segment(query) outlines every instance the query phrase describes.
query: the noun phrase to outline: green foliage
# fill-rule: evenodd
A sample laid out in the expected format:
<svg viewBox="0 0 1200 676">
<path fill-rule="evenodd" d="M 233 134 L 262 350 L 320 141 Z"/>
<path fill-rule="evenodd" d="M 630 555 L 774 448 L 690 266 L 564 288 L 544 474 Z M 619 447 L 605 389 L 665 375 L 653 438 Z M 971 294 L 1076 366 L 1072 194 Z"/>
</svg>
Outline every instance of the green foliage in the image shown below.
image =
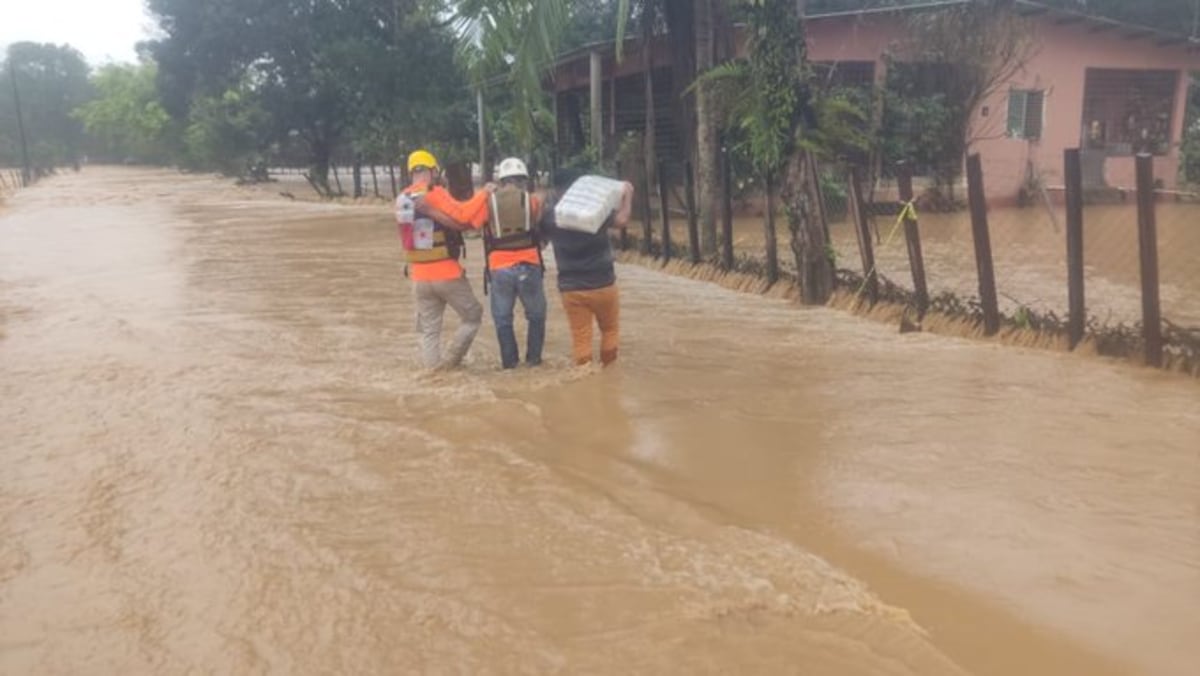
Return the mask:
<svg viewBox="0 0 1200 676">
<path fill-rule="evenodd" d="M 394 159 L 402 148 L 458 143 L 469 134 L 471 98 L 453 58 L 453 37 L 442 23 L 443 3 L 430 0 L 345 0 L 337 3 L 302 0 L 149 0 L 148 5 L 166 36 L 150 46 L 161 67 L 159 86 L 165 108 L 185 126 L 190 158 L 212 161 L 235 140 L 251 133 L 255 141 L 242 147 L 243 152 L 301 141 L 318 184 L 325 184 L 329 165 L 337 155 L 348 161 L 355 155 Z M 222 164 L 245 162 L 245 157 L 223 157 Z M 200 146 L 214 142 L 217 147 L 202 152 Z M 232 114 L 233 120 L 219 121 L 222 114 Z M 237 92 L 237 99 L 225 98 L 229 91 Z"/>
<path fill-rule="evenodd" d="M 944 197 L 954 201 L 953 191 L 965 154 L 973 141 L 997 131 L 971 125 L 977 107 L 1020 71 L 1034 52 L 1027 20 L 1007 11 L 1001 3 L 981 2 L 954 6 L 937 11 L 912 13 L 907 19 L 909 39 L 897 48 L 897 54 L 888 54 L 888 79 L 884 96 L 885 114 L 879 143 L 887 164 L 907 159 L 919 173 L 931 173 Z"/>
<path fill-rule="evenodd" d="M 940 176 L 945 181 L 950 181 L 956 175 L 964 149 L 963 134 L 954 122 L 963 116 L 961 105 L 949 100 L 945 93 L 925 90 L 916 86 L 910 70 L 901 64 L 889 64 L 888 83 L 884 93 L 884 113 L 880 141 L 880 148 L 884 163 L 890 166 L 901 161 L 910 162 L 917 174 Z"/>
<path fill-rule="evenodd" d="M 748 58 L 722 64 L 705 73 L 693 87 L 712 86 L 714 100 L 725 101 L 725 106 L 717 112 L 725 119 L 725 125 L 733 134 L 735 148 L 748 159 L 757 175 L 772 176 L 778 173 L 797 146 L 798 137 L 810 107 L 809 76 L 803 57 L 803 35 L 785 3 L 760 0 L 746 0 L 743 4 L 749 42 Z"/>
<path fill-rule="evenodd" d="M 559 0 L 463 0 L 457 3 L 457 25 L 460 37 L 460 58 L 466 65 L 477 87 L 489 79 L 498 79 L 511 90 L 514 115 L 510 118 L 511 126 L 523 147 L 531 147 L 536 133 L 533 124 L 538 111 L 549 106 L 541 83 L 544 73 L 553 62 L 560 49 L 570 16 L 568 4 Z"/>
<path fill-rule="evenodd" d="M 270 119 L 253 92 L 245 87 L 229 90 L 218 96 L 201 97 L 193 102 L 184 136 L 184 156 L 186 165 L 195 168 L 214 169 L 230 175 L 245 175 L 264 163 L 268 147 Z"/>
<path fill-rule="evenodd" d="M 163 162 L 168 159 L 169 153 L 165 137 L 171 119 L 159 102 L 156 89 L 156 68 L 151 62 L 138 65 L 109 65 L 101 68 L 91 78 L 97 97 L 80 107 L 73 113 L 85 126 L 94 146 L 94 152 L 102 159 L 113 161 Z"/>
<path fill-rule="evenodd" d="M 3 85 L 0 92 L 0 164 L 21 164 L 19 137 L 16 121 L 16 105 L 9 77 L 11 68 L 17 83 L 31 162 L 36 166 L 50 167 L 75 161 L 83 151 L 83 124 L 71 114 L 91 96 L 87 65 L 80 53 L 71 47 L 27 42 L 9 44 L 5 60 L 0 66 Z"/>
<path fill-rule="evenodd" d="M 605 166 L 599 153 L 598 149 L 593 146 L 587 146 L 582 152 L 576 155 L 565 159 L 562 164 L 562 168 L 577 170 L 588 174 L 609 175 L 610 173 Z"/>
</svg>

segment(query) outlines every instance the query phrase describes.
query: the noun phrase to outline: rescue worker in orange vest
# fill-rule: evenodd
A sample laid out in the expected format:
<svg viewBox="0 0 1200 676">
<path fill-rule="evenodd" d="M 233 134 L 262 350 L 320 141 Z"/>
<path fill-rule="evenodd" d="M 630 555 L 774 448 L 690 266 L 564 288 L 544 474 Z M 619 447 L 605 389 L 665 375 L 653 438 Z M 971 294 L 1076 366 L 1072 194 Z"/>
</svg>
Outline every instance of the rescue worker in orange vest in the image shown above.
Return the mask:
<svg viewBox="0 0 1200 676">
<path fill-rule="evenodd" d="M 487 223 L 484 230 L 484 238 L 487 255 L 486 281 L 490 287 L 490 306 L 499 344 L 502 368 L 513 369 L 521 362 L 514 327 L 514 311 L 516 300 L 520 300 L 528 324 L 525 360 L 527 365 L 536 366 L 541 363 L 546 329 L 547 304 L 543 286 L 544 267 L 541 256 L 541 245 L 535 226 L 541 215 L 541 201 L 529 192 L 528 171 L 524 162 L 517 158 L 507 158 L 500 163 L 497 176 L 499 186 L 489 199 Z"/>
<path fill-rule="evenodd" d="M 420 339 L 422 360 L 426 368 L 445 369 L 461 365 L 481 325 L 482 309 L 459 262 L 464 246 L 462 232 L 481 227 L 487 215 L 487 200 L 496 187 L 490 183 L 465 202 L 456 201 L 440 183 L 440 170 L 436 159 L 429 151 L 417 150 L 410 155 L 407 162 L 412 181 L 396 199 L 396 215 L 409 275 L 413 283 L 416 312 L 416 326 Z M 448 304 L 458 314 L 461 324 L 443 356 L 441 335 L 445 309 Z"/>
</svg>

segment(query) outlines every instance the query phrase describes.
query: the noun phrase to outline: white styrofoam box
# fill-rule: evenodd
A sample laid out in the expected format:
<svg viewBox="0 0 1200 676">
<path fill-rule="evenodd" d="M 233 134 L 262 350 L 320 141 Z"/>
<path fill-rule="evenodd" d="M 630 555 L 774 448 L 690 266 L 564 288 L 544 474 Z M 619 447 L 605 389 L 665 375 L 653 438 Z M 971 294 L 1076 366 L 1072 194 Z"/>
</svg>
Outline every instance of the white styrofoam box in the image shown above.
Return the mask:
<svg viewBox="0 0 1200 676">
<path fill-rule="evenodd" d="M 562 196 L 555 207 L 555 217 L 557 225 L 562 228 L 594 234 L 598 232 L 608 218 L 620 205 L 623 192 L 623 182 L 600 176 L 586 175 L 575 181 Z"/>
</svg>

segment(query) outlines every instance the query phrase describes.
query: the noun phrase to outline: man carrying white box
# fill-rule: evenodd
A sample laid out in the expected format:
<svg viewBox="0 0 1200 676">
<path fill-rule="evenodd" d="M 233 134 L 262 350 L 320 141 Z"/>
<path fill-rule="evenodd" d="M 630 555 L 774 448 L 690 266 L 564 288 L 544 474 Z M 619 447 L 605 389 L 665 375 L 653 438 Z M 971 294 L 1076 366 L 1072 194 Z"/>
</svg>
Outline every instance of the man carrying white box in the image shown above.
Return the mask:
<svg viewBox="0 0 1200 676">
<path fill-rule="evenodd" d="M 601 336 L 600 359 L 605 367 L 617 359 L 619 343 L 619 298 L 616 282 L 614 259 L 609 231 L 610 227 L 624 229 L 630 219 L 634 189 L 632 184 L 594 176 L 582 176 L 569 170 L 561 170 L 555 176 L 554 187 L 560 198 L 554 209 L 546 209 L 540 223 L 540 231 L 553 247 L 558 269 L 558 285 L 572 334 L 574 362 L 578 365 L 589 364 L 593 358 L 593 323 L 599 326 Z"/>
</svg>

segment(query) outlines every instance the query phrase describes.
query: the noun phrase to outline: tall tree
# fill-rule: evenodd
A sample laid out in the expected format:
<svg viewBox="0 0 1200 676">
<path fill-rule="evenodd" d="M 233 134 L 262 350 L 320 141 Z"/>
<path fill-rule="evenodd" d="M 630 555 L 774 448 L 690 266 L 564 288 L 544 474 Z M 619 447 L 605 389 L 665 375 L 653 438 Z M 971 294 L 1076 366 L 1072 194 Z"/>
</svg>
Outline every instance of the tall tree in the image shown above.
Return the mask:
<svg viewBox="0 0 1200 676">
<path fill-rule="evenodd" d="M 908 19 L 908 43 L 900 47 L 903 59 L 909 63 L 890 69 L 895 90 L 900 94 L 892 102 L 915 106 L 916 116 L 909 131 L 924 136 L 939 152 L 932 159 L 934 176 L 947 197 L 954 201 L 954 190 L 967 150 L 975 140 L 1004 132 L 978 123 L 975 113 L 983 102 L 995 94 L 1026 66 L 1035 49 L 1028 20 L 1010 11 L 1006 2 L 988 1 L 961 4 L 936 11 L 913 13 Z"/>
<path fill-rule="evenodd" d="M 5 60 L 0 66 L 0 73 L 4 74 L 4 86 L 0 87 L 0 144 L 0 162 L 20 164 L 20 156 L 14 92 L 8 77 L 12 72 L 21 103 L 24 125 L 31 162 L 37 166 L 50 167 L 76 161 L 82 152 L 83 130 L 81 122 L 72 115 L 73 111 L 89 99 L 92 91 L 88 78 L 88 67 L 81 54 L 70 46 L 25 42 L 17 42 L 8 47 Z"/>
<path fill-rule="evenodd" d="M 102 159 L 119 162 L 129 158 L 141 162 L 166 162 L 170 154 L 165 137 L 171 119 L 159 103 L 156 88 L 156 67 L 151 61 L 136 65 L 125 64 L 104 66 L 94 74 L 92 79 L 97 97 L 75 110 L 75 117 L 84 123 L 94 153 Z"/>
<path fill-rule="evenodd" d="M 769 199 L 765 226 L 768 246 L 768 273 L 774 274 L 774 197 L 778 191 L 786 217 L 802 300 L 809 304 L 824 304 L 832 293 L 834 276 L 824 224 L 817 216 L 815 186 L 809 154 L 815 153 L 833 161 L 862 150 L 867 143 L 862 112 L 839 96 L 817 97 L 811 87 L 802 20 L 804 13 L 804 0 L 738 0 L 747 23 L 747 57 L 721 65 L 699 80 L 712 86 L 728 104 L 722 111 L 725 129 L 739 140 L 737 149 L 764 184 Z"/>
<path fill-rule="evenodd" d="M 367 138 L 372 125 L 403 126 L 412 143 L 429 143 L 448 120 L 462 118 L 444 114 L 451 101 L 468 95 L 452 62 L 452 38 L 437 17 L 443 3 L 426 0 L 214 0 L 202 3 L 191 0 L 149 0 L 149 6 L 166 36 L 151 47 L 162 70 L 160 84 L 168 111 L 184 120 L 196 100 L 217 95 L 248 85 L 273 123 L 272 130 L 278 142 L 295 135 L 306 145 L 315 182 L 327 191 L 329 166 L 339 148 L 346 148 L 351 137 Z"/>
</svg>

